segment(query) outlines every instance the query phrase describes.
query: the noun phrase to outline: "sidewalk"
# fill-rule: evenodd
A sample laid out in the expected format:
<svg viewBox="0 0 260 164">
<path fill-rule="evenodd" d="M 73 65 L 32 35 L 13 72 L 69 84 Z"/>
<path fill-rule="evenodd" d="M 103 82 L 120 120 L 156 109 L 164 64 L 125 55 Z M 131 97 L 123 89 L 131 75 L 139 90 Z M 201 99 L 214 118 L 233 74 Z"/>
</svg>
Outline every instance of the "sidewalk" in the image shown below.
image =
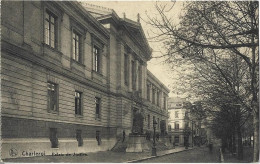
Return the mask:
<svg viewBox="0 0 260 164">
<path fill-rule="evenodd" d="M 2 161 L 7 162 L 19 162 L 40 163 L 48 163 L 53 162 L 57 163 L 61 162 L 66 163 L 123 163 L 130 163 L 139 162 L 147 159 L 156 158 L 156 157 L 151 156 L 151 152 L 133 153 L 116 152 L 108 151 L 104 151 L 106 152 L 87 153 L 87 156 L 53 156 L 33 157 L 22 158 L 10 159 L 6 159 Z M 184 151 L 190 150 L 193 148 L 186 149 L 183 147 L 177 147 L 174 149 L 166 150 L 157 152 L 157 157 L 163 156 L 169 154 L 171 154 Z"/>
<path fill-rule="evenodd" d="M 136 159 L 131 161 L 127 161 L 127 163 L 136 163 L 140 162 L 144 160 L 150 159 L 163 156 L 170 154 L 172 154 L 185 151 L 191 150 L 194 148 L 185 149 L 185 147 L 176 147 L 178 148 L 168 150 L 160 151 L 157 152 L 157 156 L 150 156 L 152 155 L 145 157 L 144 157 L 140 159 Z"/>
<path fill-rule="evenodd" d="M 227 152 L 223 153 L 224 158 L 224 162 L 227 163 L 251 163 L 253 160 L 253 147 L 244 147 L 243 150 L 243 158 L 242 160 L 238 160 L 237 157 L 227 150 L 225 151 Z"/>
</svg>

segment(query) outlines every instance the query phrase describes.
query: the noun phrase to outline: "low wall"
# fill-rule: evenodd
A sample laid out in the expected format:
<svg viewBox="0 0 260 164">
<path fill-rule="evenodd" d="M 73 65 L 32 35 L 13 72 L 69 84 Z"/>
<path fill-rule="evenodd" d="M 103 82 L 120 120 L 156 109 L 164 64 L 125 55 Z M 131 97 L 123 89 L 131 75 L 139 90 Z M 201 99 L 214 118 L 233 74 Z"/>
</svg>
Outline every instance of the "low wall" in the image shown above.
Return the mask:
<svg viewBox="0 0 260 164">
<path fill-rule="evenodd" d="M 2 130 L 1 128 L 2 145 L 1 149 L 2 153 L 1 159 L 24 157 L 50 155 L 60 155 L 84 153 L 91 152 L 104 151 L 112 149 L 116 142 L 116 128 L 113 128 L 101 126 L 95 126 L 78 124 L 68 123 L 64 123 L 52 121 L 48 121 L 28 119 L 20 118 L 8 117 L 2 116 Z M 50 128 L 56 128 L 57 130 L 58 148 L 51 148 L 50 133 Z M 78 142 L 76 136 L 77 129 L 82 132 L 81 137 L 83 140 L 83 145 L 78 147 Z M 101 144 L 99 146 L 96 138 L 96 134 L 97 130 L 99 132 L 101 140 Z"/>
<path fill-rule="evenodd" d="M 31 138 L 32 139 L 26 138 L 20 138 L 16 139 L 3 139 L 2 142 L 2 159 L 10 158 L 27 157 L 39 156 L 52 155 L 63 156 L 84 153 L 102 151 L 106 151 L 112 149 L 116 142 L 116 139 L 102 139 L 100 145 L 98 145 L 96 139 L 84 139 L 83 141 L 83 145 L 79 147 L 78 144 L 77 140 L 73 138 L 63 139 L 59 139 L 59 144 L 58 148 L 51 148 L 51 144 L 49 139 L 47 138 L 39 138 L 35 139 Z"/>
</svg>

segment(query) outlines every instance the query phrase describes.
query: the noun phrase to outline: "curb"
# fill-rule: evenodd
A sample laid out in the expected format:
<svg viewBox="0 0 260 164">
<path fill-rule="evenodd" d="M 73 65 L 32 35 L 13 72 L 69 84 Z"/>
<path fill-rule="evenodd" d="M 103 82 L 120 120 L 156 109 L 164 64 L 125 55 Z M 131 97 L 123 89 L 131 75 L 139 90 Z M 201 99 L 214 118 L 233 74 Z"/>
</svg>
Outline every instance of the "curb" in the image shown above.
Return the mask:
<svg viewBox="0 0 260 164">
<path fill-rule="evenodd" d="M 156 156 L 151 156 L 141 159 L 128 161 L 124 163 L 136 163 L 146 160 L 155 158 L 164 156 L 177 153 L 187 151 L 195 149 L 193 148 L 189 149 L 185 149 L 180 151 L 169 153 L 164 154 Z"/>
</svg>

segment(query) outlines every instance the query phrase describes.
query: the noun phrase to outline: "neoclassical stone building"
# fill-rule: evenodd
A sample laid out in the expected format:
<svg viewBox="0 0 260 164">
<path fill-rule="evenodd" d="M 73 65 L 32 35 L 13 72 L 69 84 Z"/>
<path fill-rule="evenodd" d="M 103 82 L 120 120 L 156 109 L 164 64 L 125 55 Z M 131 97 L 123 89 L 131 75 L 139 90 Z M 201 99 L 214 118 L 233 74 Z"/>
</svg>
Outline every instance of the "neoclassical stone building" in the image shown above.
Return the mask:
<svg viewBox="0 0 260 164">
<path fill-rule="evenodd" d="M 169 90 L 147 69 L 147 63 L 150 59 L 152 52 L 146 39 L 140 23 L 124 18 L 119 18 L 113 10 L 95 6 L 66 1 L 3 1 L 1 8 L 2 21 L 1 32 L 1 100 L 2 106 L 1 111 L 2 131 L 2 158 L 11 158 L 44 155 L 91 152 L 96 151 L 103 151 L 112 149 L 124 130 L 127 134 L 134 133 L 135 115 L 140 112 L 144 118 L 143 132 L 152 130 L 152 120 L 155 119 L 159 122 L 157 130 L 159 133 L 161 124 L 167 124 L 167 99 Z"/>
</svg>

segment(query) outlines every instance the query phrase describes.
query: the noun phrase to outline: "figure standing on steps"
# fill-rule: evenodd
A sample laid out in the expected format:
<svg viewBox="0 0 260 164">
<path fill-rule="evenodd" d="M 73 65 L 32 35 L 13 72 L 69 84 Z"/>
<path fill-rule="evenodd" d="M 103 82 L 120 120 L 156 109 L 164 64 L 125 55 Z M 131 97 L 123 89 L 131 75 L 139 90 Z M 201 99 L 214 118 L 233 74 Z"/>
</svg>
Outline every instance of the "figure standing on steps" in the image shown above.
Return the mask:
<svg viewBox="0 0 260 164">
<path fill-rule="evenodd" d="M 125 138 L 125 131 L 123 129 L 123 138 L 122 142 L 124 142 Z"/>
</svg>

